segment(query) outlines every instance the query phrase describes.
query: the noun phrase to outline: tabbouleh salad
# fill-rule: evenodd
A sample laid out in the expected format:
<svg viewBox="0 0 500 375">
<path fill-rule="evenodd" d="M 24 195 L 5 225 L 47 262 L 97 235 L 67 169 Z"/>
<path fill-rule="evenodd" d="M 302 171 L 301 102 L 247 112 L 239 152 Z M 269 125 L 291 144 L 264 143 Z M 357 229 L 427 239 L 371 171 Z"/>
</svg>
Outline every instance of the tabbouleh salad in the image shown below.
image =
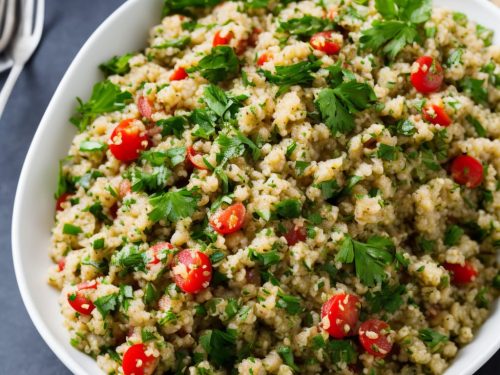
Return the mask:
<svg viewBox="0 0 500 375">
<path fill-rule="evenodd" d="M 174 374 L 443 374 L 461 347 L 470 342 L 497 297 L 500 281 L 496 259 L 500 238 L 500 47 L 492 44 L 492 31 L 468 19 L 464 14 L 433 7 L 430 0 L 360 0 L 272 1 L 164 0 L 162 23 L 152 28 L 146 50 L 114 57 L 101 65 L 105 80 L 96 84 L 88 101 L 79 99 L 71 122 L 78 128 L 67 157 L 60 162 L 55 224 L 52 231 L 50 283 L 60 290 L 61 310 L 74 347 L 95 358 L 105 374 Z"/>
</svg>

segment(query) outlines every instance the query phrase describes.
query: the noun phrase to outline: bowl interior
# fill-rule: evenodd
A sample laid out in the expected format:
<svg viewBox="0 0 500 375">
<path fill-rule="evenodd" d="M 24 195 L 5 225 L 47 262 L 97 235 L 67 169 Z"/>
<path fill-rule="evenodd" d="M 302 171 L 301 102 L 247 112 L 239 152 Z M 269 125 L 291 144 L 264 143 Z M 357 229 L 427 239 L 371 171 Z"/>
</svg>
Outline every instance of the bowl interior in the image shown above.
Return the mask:
<svg viewBox="0 0 500 375">
<path fill-rule="evenodd" d="M 59 358 L 75 374 L 96 374 L 100 372 L 94 360 L 72 348 L 59 311 L 58 292 L 46 285 L 47 271 L 50 264 L 48 253 L 53 216 L 54 203 L 52 199 L 55 189 L 58 161 L 65 156 L 75 131 L 68 120 L 75 106 L 75 97 L 87 98 L 94 83 L 103 79 L 96 66 L 115 55 L 142 49 L 145 45 L 149 28 L 161 19 L 161 0 L 129 0 L 104 22 L 85 44 L 69 68 L 50 103 L 37 131 L 25 161 L 19 182 L 13 214 L 12 233 L 13 256 L 16 275 L 23 300 L 32 320 L 43 338 Z M 500 322 L 500 304 L 498 300 L 491 317 L 479 331 L 474 341 L 462 350 L 446 374 L 472 374 L 500 347 L 500 337 L 497 332 Z M 500 11 L 486 0 L 471 0 L 458 2 L 453 0 L 437 0 L 434 4 L 466 13 L 469 17 L 496 31 L 495 42 L 500 43 Z"/>
</svg>

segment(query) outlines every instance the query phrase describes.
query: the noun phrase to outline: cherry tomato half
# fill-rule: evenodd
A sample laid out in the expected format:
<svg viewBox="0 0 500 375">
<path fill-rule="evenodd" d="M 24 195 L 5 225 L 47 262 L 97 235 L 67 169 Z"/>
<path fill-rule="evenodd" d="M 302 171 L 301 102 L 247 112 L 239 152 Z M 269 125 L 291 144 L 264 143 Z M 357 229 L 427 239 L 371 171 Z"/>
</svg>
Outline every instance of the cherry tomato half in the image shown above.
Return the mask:
<svg viewBox="0 0 500 375">
<path fill-rule="evenodd" d="M 418 70 L 412 73 L 410 78 L 412 83 L 416 90 L 422 93 L 426 94 L 435 92 L 439 91 L 440 88 L 443 82 L 444 76 L 443 69 L 439 62 L 434 60 L 431 56 L 422 56 L 415 61 L 419 65 Z"/>
<path fill-rule="evenodd" d="M 148 264 L 148 268 L 161 262 L 161 260 L 158 256 L 160 252 L 164 250 L 169 249 L 169 250 L 174 249 L 174 246 L 167 242 L 161 242 L 156 244 L 150 248 L 152 257 Z M 166 264 L 170 264 L 170 263 L 172 259 L 172 254 L 168 252 Z"/>
<path fill-rule="evenodd" d="M 453 178 L 456 183 L 460 184 L 472 189 L 478 187 L 482 183 L 483 177 L 483 167 L 480 161 L 470 156 L 466 155 L 460 155 L 454 159 L 451 165 L 451 173 Z"/>
<path fill-rule="evenodd" d="M 358 331 L 359 335 L 359 339 L 366 352 L 376 357 L 382 358 L 389 354 L 392 349 L 393 344 L 388 337 L 390 330 L 390 326 L 386 322 L 375 319 L 371 319 L 362 323 Z"/>
<path fill-rule="evenodd" d="M 228 207 L 224 210 L 221 210 L 212 215 L 209 221 L 213 229 L 218 233 L 224 235 L 234 233 L 241 229 L 243 225 L 245 219 L 246 211 L 245 206 L 241 203 L 237 203 Z"/>
<path fill-rule="evenodd" d="M 259 57 L 257 61 L 257 65 L 261 66 L 265 64 L 265 63 L 269 61 L 270 57 L 269 58 L 269 54 L 265 53 L 262 53 Z"/>
<path fill-rule="evenodd" d="M 284 236 L 289 246 L 292 246 L 299 242 L 303 242 L 306 240 L 307 236 L 305 228 L 301 226 L 293 226 Z"/>
<path fill-rule="evenodd" d="M 324 303 L 322 307 L 321 314 L 322 318 L 321 323 L 323 328 L 334 338 L 341 339 L 355 334 L 355 327 L 359 318 L 360 303 L 358 297 L 351 294 L 342 293 L 334 296 Z"/>
<path fill-rule="evenodd" d="M 313 35 L 310 40 L 310 45 L 315 49 L 323 52 L 328 55 L 332 55 L 336 54 L 340 51 L 341 47 L 341 43 L 339 43 L 339 38 L 333 38 L 335 32 L 329 31 L 323 31 L 325 32 L 320 32 Z"/>
<path fill-rule="evenodd" d="M 150 100 L 144 96 L 140 96 L 138 99 L 137 104 L 138 109 L 142 117 L 149 119 L 151 119 L 152 113 L 153 115 L 153 106 Z"/>
<path fill-rule="evenodd" d="M 187 148 L 186 153 L 186 159 L 189 163 L 191 165 L 197 169 L 202 170 L 206 170 L 208 169 L 201 159 L 202 159 L 200 155 L 201 154 L 196 153 L 196 152 L 193 147 L 192 148 L 191 146 Z"/>
<path fill-rule="evenodd" d="M 448 127 L 452 122 L 449 116 L 443 107 L 439 105 L 434 104 L 424 107 L 422 111 L 424 119 L 429 122 L 435 125 L 440 125 L 444 127 Z"/>
<path fill-rule="evenodd" d="M 73 309 L 79 313 L 83 315 L 90 315 L 95 308 L 93 302 L 84 295 L 80 290 L 75 293 L 68 295 L 68 302 Z"/>
<path fill-rule="evenodd" d="M 213 47 L 215 47 L 221 45 L 228 45 L 230 42 L 234 37 L 234 33 L 231 31 L 226 34 L 223 36 L 221 35 L 221 31 L 217 31 L 214 36 L 213 43 Z"/>
<path fill-rule="evenodd" d="M 176 255 L 176 263 L 173 268 L 174 278 L 178 287 L 185 292 L 195 294 L 208 287 L 212 276 L 212 266 L 210 260 L 207 255 L 199 251 L 186 249 L 180 252 Z"/>
<path fill-rule="evenodd" d="M 109 142 L 109 149 L 116 159 L 126 162 L 133 161 L 137 159 L 141 151 L 147 149 L 148 145 L 148 139 L 144 132 L 140 128 L 137 124 L 138 120 L 132 119 L 125 119 L 112 132 Z"/>
<path fill-rule="evenodd" d="M 467 284 L 471 282 L 476 278 L 478 273 L 474 266 L 469 262 L 465 262 L 464 265 L 448 263 L 444 263 L 443 266 L 446 269 L 452 274 L 452 282 L 457 285 L 463 285 Z"/>
<path fill-rule="evenodd" d="M 66 262 L 66 259 L 65 258 L 61 258 L 58 262 L 57 264 L 58 266 L 58 271 L 60 272 L 64 270 Z"/>
<path fill-rule="evenodd" d="M 157 365 L 157 359 L 150 355 L 146 355 L 146 347 L 143 343 L 139 343 L 131 346 L 125 353 L 123 357 L 122 366 L 123 371 L 125 375 L 152 375 Z"/>
<path fill-rule="evenodd" d="M 171 75 L 169 79 L 171 80 L 169 81 L 176 81 L 183 80 L 189 77 L 188 74 L 184 68 L 180 67 L 175 70 L 174 71 Z"/>
<path fill-rule="evenodd" d="M 65 209 L 62 206 L 63 202 L 64 204 L 72 194 L 68 193 L 63 193 L 56 201 L 56 211 L 61 211 Z"/>
</svg>

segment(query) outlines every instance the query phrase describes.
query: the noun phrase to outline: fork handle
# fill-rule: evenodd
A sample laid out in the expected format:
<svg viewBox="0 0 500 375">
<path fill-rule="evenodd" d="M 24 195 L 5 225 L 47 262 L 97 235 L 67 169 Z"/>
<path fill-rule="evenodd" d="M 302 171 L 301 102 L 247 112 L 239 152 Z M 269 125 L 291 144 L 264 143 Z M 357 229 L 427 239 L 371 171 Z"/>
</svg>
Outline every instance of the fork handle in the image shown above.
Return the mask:
<svg viewBox="0 0 500 375">
<path fill-rule="evenodd" d="M 2 115 L 5 107 L 7 103 L 11 93 L 20 74 L 25 64 L 15 64 L 12 68 L 6 81 L 0 93 L 0 118 Z"/>
</svg>

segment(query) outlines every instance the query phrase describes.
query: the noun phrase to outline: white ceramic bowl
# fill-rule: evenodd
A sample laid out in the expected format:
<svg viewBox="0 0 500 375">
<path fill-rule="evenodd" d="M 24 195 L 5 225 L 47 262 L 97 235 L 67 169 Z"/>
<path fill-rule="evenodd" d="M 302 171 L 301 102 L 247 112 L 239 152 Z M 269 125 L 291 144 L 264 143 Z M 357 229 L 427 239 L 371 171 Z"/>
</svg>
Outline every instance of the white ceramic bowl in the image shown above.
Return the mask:
<svg viewBox="0 0 500 375">
<path fill-rule="evenodd" d="M 35 135 L 25 161 L 18 185 L 13 214 L 12 233 L 13 258 L 17 280 L 25 306 L 40 335 L 63 363 L 75 374 L 96 374 L 101 373 L 94 360 L 71 347 L 68 334 L 63 326 L 63 321 L 59 312 L 58 293 L 46 284 L 47 270 L 51 263 L 48 256 L 50 230 L 53 224 L 54 206 L 53 195 L 56 183 L 58 161 L 66 155 L 75 131 L 68 121 L 75 107 L 75 97 L 87 98 L 94 83 L 102 79 L 97 67 L 102 62 L 115 55 L 143 49 L 146 43 L 148 30 L 161 19 L 161 0 L 129 0 L 110 16 L 92 35 L 77 55 L 62 80 L 49 105 Z M 461 350 L 446 375 L 472 374 L 500 348 L 500 301 L 496 302 L 491 316 L 481 328 L 473 342 Z M 486 0 L 435 0 L 436 5 L 463 12 L 470 18 L 496 31 L 495 43 L 500 43 L 500 11 Z"/>
</svg>

